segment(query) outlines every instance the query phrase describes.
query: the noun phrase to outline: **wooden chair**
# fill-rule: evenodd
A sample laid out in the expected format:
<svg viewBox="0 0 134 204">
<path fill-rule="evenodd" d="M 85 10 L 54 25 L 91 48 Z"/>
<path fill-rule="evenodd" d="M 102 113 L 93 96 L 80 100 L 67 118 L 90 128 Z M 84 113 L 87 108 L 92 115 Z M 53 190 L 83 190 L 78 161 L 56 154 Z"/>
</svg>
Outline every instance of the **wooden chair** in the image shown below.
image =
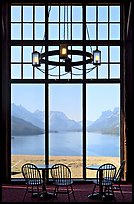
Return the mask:
<svg viewBox="0 0 134 204">
<path fill-rule="evenodd" d="M 104 198 L 109 200 L 112 195 L 112 199 L 116 200 L 115 199 L 113 188 L 113 181 L 115 177 L 116 172 L 116 168 L 115 165 L 114 165 L 110 163 L 106 163 L 106 164 L 101 165 L 97 171 L 96 178 L 93 182 L 95 184 L 92 192 L 92 197 L 94 193 L 97 186 L 99 186 L 99 189 L 98 198 L 104 199 Z"/>
<path fill-rule="evenodd" d="M 39 196 L 42 192 L 42 186 L 44 181 L 43 180 L 39 170 L 36 166 L 37 165 L 35 165 L 31 163 L 25 163 L 22 167 L 22 173 L 25 180 L 25 182 L 27 186 L 23 199 L 24 202 L 27 192 L 32 193 L 33 196 L 34 194 L 35 193 L 36 193 L 38 197 L 39 197 Z M 40 188 L 41 186 L 41 190 Z"/>
<path fill-rule="evenodd" d="M 55 188 L 54 193 L 53 200 L 56 195 L 56 198 L 58 194 L 65 193 L 68 195 L 69 203 L 70 201 L 70 195 L 72 192 L 73 196 L 73 197 L 75 201 L 75 197 L 73 187 L 73 181 L 71 177 L 71 171 L 69 167 L 64 164 L 54 164 L 51 169 L 51 174 L 53 181 L 54 186 L 55 184 Z M 63 189 L 64 187 L 65 189 L 64 191 Z M 62 191 L 61 189 L 62 188 Z"/>
<path fill-rule="evenodd" d="M 113 187 L 114 192 L 116 190 L 120 190 L 122 196 L 124 199 L 124 196 L 120 185 L 121 183 L 121 182 L 124 172 L 125 161 L 124 159 L 121 163 L 121 164 L 117 172 L 113 181 L 113 184 L 117 184 L 118 185 L 114 186 Z"/>
</svg>

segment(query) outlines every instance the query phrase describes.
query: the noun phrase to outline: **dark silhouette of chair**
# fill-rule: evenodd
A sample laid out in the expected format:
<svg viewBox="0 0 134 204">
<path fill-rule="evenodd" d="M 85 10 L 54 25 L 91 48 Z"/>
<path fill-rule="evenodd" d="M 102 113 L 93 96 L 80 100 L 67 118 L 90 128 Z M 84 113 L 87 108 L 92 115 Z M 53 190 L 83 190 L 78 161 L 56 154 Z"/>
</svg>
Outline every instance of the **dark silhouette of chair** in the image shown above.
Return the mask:
<svg viewBox="0 0 134 204">
<path fill-rule="evenodd" d="M 23 199 L 24 202 L 27 192 L 32 193 L 32 197 L 34 194 L 34 193 L 39 197 L 42 192 L 43 179 L 42 178 L 41 174 L 39 170 L 36 166 L 37 165 L 35 165 L 31 163 L 25 163 L 22 167 L 22 173 L 25 180 L 25 182 L 27 186 Z"/>
<path fill-rule="evenodd" d="M 64 164 L 54 164 L 51 169 L 51 174 L 53 181 L 53 183 L 55 186 L 53 197 L 52 199 L 54 199 L 55 196 L 57 199 L 57 194 L 65 193 L 68 194 L 68 197 L 70 203 L 70 195 L 72 192 L 73 196 L 73 197 L 75 201 L 75 197 L 73 187 L 73 181 L 71 177 L 71 171 L 69 167 Z M 65 188 L 64 190 L 62 189 Z"/>
<path fill-rule="evenodd" d="M 97 193 L 97 197 L 103 199 L 101 200 L 105 199 L 103 198 L 110 199 L 112 195 L 112 199 L 116 200 L 115 199 L 113 188 L 113 181 L 115 177 L 116 172 L 116 168 L 115 165 L 114 165 L 110 163 L 105 163 L 107 164 L 102 164 L 98 169 L 96 175 L 96 179 L 92 182 L 95 184 L 93 189 L 92 196 L 94 195 L 95 190 L 98 185 L 99 187 L 99 192 Z"/>
<path fill-rule="evenodd" d="M 121 163 L 121 164 L 117 172 L 116 173 L 115 177 L 113 181 L 113 184 L 118 184 L 115 186 L 113 186 L 113 190 L 120 190 L 121 193 L 123 198 L 124 198 L 124 196 L 122 192 L 121 186 L 120 186 L 122 178 L 124 174 L 124 171 L 125 161 L 124 159 Z"/>
</svg>

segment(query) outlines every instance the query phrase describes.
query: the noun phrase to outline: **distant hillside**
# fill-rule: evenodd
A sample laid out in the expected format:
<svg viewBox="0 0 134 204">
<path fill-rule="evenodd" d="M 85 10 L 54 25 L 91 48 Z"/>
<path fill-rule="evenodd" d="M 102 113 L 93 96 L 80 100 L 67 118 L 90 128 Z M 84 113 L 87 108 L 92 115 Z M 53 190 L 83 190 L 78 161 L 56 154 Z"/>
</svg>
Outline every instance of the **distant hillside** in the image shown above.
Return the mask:
<svg viewBox="0 0 134 204">
<path fill-rule="evenodd" d="M 94 122 L 90 125 L 89 125 L 87 129 L 89 133 L 90 132 L 98 132 L 104 134 L 119 134 L 119 108 L 115 108 L 113 111 L 109 110 L 102 112 L 101 116 Z"/>
<path fill-rule="evenodd" d="M 11 114 L 12 116 L 12 134 L 17 135 L 21 135 L 25 134 L 29 135 L 34 134 L 43 134 L 44 131 L 45 133 L 45 112 L 43 111 L 37 110 L 33 113 L 24 108 L 22 105 L 17 106 L 19 105 L 12 104 Z M 113 111 L 109 110 L 102 112 L 101 116 L 95 121 L 87 121 L 87 131 L 90 132 L 98 132 L 104 134 L 115 134 L 119 135 L 119 126 L 120 128 L 119 121 L 119 108 L 115 108 Z M 49 130 L 51 132 L 68 131 L 77 132 L 82 131 L 83 123 L 82 121 L 78 121 L 72 120 L 66 116 L 63 112 L 57 111 L 50 111 Z"/>
<path fill-rule="evenodd" d="M 28 122 L 25 121 L 25 120 L 18 118 L 14 116 L 12 116 L 11 121 L 11 130 L 12 130 L 11 134 L 12 136 L 21 135 L 36 135 L 43 134 L 44 132 L 43 130 L 38 127 L 33 125 L 32 123 Z"/>
<path fill-rule="evenodd" d="M 33 125 L 38 127 L 42 129 L 44 129 L 44 122 L 39 118 L 34 115 L 35 114 L 29 111 L 21 105 L 17 105 L 13 103 L 12 102 L 11 108 L 11 112 L 12 116 L 14 116 L 18 118 L 22 119 L 33 124 Z"/>
</svg>

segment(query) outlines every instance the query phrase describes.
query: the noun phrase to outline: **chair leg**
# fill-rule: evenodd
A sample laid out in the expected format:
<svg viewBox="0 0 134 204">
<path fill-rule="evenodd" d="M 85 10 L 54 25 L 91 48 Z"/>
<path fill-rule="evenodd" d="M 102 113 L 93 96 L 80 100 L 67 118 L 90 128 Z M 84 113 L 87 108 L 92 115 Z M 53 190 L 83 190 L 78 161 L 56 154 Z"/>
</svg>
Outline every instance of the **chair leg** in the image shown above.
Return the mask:
<svg viewBox="0 0 134 204">
<path fill-rule="evenodd" d="M 112 185 L 111 188 L 113 196 L 114 201 L 116 201 L 114 192 L 113 187 Z"/>
<path fill-rule="evenodd" d="M 70 199 L 68 186 L 67 187 L 67 192 L 69 201 L 70 203 Z"/>
<path fill-rule="evenodd" d="M 57 199 L 57 189 L 58 191 L 57 186 L 55 186 L 54 192 L 52 198 L 52 200 L 53 202 L 55 195 Z"/>
<path fill-rule="evenodd" d="M 92 196 L 93 196 L 96 186 L 96 184 L 95 184 L 93 189 Z"/>
<path fill-rule="evenodd" d="M 74 200 L 76 200 L 75 197 L 73 187 L 71 184 L 72 195 L 73 193 Z"/>
<path fill-rule="evenodd" d="M 124 198 L 124 197 L 120 184 L 118 184 L 119 188 L 123 198 Z"/>
<path fill-rule="evenodd" d="M 23 198 L 23 202 L 24 202 L 28 189 L 28 184 Z"/>
</svg>

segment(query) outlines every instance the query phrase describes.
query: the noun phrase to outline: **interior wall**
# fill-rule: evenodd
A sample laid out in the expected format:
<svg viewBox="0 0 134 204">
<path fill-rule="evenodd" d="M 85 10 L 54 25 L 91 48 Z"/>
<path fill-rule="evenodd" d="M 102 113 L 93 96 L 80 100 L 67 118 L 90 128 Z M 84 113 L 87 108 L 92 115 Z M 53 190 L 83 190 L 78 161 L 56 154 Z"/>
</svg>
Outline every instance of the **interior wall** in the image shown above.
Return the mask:
<svg viewBox="0 0 134 204">
<path fill-rule="evenodd" d="M 127 156 L 127 168 L 126 177 L 127 181 L 131 181 L 132 183 L 132 178 L 133 174 L 132 169 L 133 171 L 132 164 L 132 152 L 133 154 L 132 143 L 133 145 L 132 139 L 133 135 L 132 134 L 132 116 L 133 118 L 132 111 L 133 107 L 132 106 L 132 2 L 131 4 L 130 2 L 125 5 L 126 10 L 125 11 L 126 27 L 125 40 L 125 69 L 125 76 L 126 92 L 125 96 L 126 104 L 125 106 L 126 110 L 126 138 Z"/>
</svg>

